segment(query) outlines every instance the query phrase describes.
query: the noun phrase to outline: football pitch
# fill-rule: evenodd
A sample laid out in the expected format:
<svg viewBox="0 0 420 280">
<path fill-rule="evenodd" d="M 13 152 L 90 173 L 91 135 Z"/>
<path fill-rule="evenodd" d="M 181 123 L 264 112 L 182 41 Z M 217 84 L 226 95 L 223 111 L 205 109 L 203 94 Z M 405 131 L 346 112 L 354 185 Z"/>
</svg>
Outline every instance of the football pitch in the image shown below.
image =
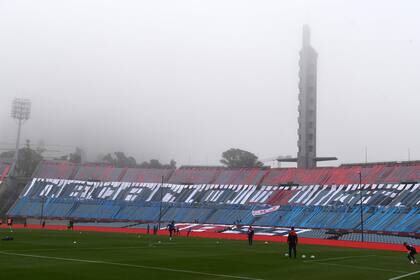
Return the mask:
<svg viewBox="0 0 420 280">
<path fill-rule="evenodd" d="M 250 280 L 263 279 L 335 279 L 339 280 L 350 279 L 360 280 L 365 279 L 420 279 L 420 265 L 409 264 L 404 252 L 379 251 L 306 245 L 299 246 L 297 260 L 285 256 L 287 249 L 285 243 L 273 243 L 255 242 L 253 246 L 248 246 L 246 241 L 178 237 L 171 241 L 165 236 L 67 231 L 49 231 L 24 229 L 11 231 L 3 228 L 0 232 L 0 237 L 13 236 L 14 241 L 0 241 L 0 271 L 1 279 L 70 279 L 74 280 L 85 279 L 220 279 L 246 279 Z M 307 258 L 302 258 L 303 253 Z"/>
</svg>

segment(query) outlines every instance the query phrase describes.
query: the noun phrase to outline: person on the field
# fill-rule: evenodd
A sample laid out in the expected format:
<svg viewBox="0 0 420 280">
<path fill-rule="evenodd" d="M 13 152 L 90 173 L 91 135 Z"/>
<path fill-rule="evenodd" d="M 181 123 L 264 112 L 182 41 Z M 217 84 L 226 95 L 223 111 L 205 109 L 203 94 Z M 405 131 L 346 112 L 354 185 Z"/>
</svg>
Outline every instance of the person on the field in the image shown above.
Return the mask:
<svg viewBox="0 0 420 280">
<path fill-rule="evenodd" d="M 173 220 L 172 222 L 168 224 L 167 228 L 169 232 L 170 238 L 171 241 L 173 236 L 173 235 L 175 232 L 175 224 Z"/>
<path fill-rule="evenodd" d="M 73 230 L 74 224 L 73 220 L 69 220 L 68 226 L 68 230 Z"/>
<path fill-rule="evenodd" d="M 289 258 L 292 258 L 292 252 L 293 250 L 294 258 L 296 258 L 296 250 L 298 242 L 298 237 L 296 232 L 295 231 L 294 227 L 292 227 L 290 232 L 289 232 L 287 240 L 289 249 Z"/>
<path fill-rule="evenodd" d="M 2 241 L 13 241 L 14 239 L 14 238 L 10 236 L 5 236 L 7 237 L 2 238 Z"/>
<path fill-rule="evenodd" d="M 247 234 L 248 236 L 248 241 L 250 247 L 253 243 L 254 233 L 255 233 L 253 227 L 250 225 L 248 228 Z"/>
<path fill-rule="evenodd" d="M 411 264 L 417 263 L 417 261 L 415 257 L 415 256 L 417 253 L 416 248 L 412 245 L 407 244 L 407 242 L 404 242 L 403 244 L 408 251 L 408 255 L 407 256 Z"/>
</svg>

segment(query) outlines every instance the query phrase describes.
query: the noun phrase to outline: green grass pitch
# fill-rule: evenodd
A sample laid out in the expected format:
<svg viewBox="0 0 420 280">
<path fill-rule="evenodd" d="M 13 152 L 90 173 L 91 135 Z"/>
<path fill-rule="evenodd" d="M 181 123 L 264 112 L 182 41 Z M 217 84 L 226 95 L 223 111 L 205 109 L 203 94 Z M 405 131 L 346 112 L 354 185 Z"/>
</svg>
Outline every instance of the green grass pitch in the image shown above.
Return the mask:
<svg viewBox="0 0 420 280">
<path fill-rule="evenodd" d="M 268 279 L 335 279 L 339 280 L 352 279 L 356 280 L 367 279 L 420 279 L 420 265 L 409 264 L 404 252 L 396 252 L 302 245 L 298 247 L 298 256 L 296 260 L 285 257 L 286 245 L 281 243 L 271 243 L 257 242 L 251 247 L 244 241 L 224 240 L 197 238 L 174 238 L 171 242 L 167 236 L 161 236 L 84 232 L 28 230 L 24 229 L 11 232 L 6 229 L 0 229 L 0 238 L 9 235 L 14 237 L 14 241 L 0 241 L 0 279 L 25 279 L 29 280 L 46 279 L 74 280 L 87 279 L 147 279 Z M 314 254 L 315 259 L 308 258 Z M 302 254 L 307 256 L 304 260 Z"/>
</svg>

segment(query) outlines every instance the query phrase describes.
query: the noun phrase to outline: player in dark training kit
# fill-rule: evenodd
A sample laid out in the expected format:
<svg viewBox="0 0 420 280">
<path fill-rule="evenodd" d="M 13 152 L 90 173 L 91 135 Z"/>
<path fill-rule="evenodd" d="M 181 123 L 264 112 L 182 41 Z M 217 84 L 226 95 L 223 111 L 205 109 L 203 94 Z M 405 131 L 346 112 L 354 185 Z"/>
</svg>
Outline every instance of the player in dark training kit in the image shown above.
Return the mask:
<svg viewBox="0 0 420 280">
<path fill-rule="evenodd" d="M 416 248 L 412 245 L 410 245 L 405 242 L 403 244 L 408 251 L 408 256 L 407 256 L 411 264 L 417 263 L 417 261 L 415 257 L 415 256 L 417 253 Z"/>
<path fill-rule="evenodd" d="M 253 240 L 254 234 L 255 233 L 253 227 L 250 225 L 247 232 L 248 238 L 248 242 L 250 246 L 253 244 Z"/>
<path fill-rule="evenodd" d="M 292 258 L 292 252 L 293 250 L 294 258 L 296 258 L 296 250 L 298 242 L 298 238 L 297 234 L 294 229 L 294 227 L 292 227 L 290 232 L 289 232 L 287 240 L 289 249 L 289 258 Z"/>
<path fill-rule="evenodd" d="M 169 232 L 170 239 L 171 241 L 174 234 L 176 229 L 175 228 L 175 222 L 173 221 L 167 225 L 167 228 Z"/>
</svg>

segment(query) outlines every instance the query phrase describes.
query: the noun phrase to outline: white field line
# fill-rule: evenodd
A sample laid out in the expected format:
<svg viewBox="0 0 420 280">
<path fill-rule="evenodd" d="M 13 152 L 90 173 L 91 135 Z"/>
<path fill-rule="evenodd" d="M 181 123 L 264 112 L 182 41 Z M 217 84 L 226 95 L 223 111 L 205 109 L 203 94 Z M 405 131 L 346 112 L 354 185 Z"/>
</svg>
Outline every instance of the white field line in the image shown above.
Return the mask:
<svg viewBox="0 0 420 280">
<path fill-rule="evenodd" d="M 327 261 L 343 260 L 359 258 L 374 257 L 378 256 L 376 255 L 363 255 L 361 256 L 351 256 L 343 257 L 329 258 L 317 260 L 309 260 L 304 262 L 309 263 L 315 263 L 325 265 L 326 265 L 355 268 L 380 271 L 394 272 L 399 273 L 406 273 L 405 271 L 401 271 L 385 269 L 373 267 L 365 266 L 359 266 L 342 264 L 330 263 Z"/>
<path fill-rule="evenodd" d="M 361 256 L 352 256 L 342 257 L 328 258 L 316 260 L 309 260 L 304 262 L 321 262 L 337 260 L 343 260 L 357 258 L 374 257 L 378 256 L 376 255 L 363 255 Z"/>
<path fill-rule="evenodd" d="M 17 256 L 33 258 L 58 260 L 74 262 L 87 263 L 101 264 L 118 266 L 123 267 L 141 268 L 144 269 L 161 271 L 174 272 L 189 274 L 202 275 L 207 276 L 211 276 L 223 278 L 243 279 L 250 280 L 263 280 L 263 279 L 241 276 L 230 275 L 222 274 L 218 274 L 202 272 L 189 270 L 175 269 L 163 267 L 151 266 L 139 265 L 120 263 L 103 261 L 68 258 L 57 257 L 37 255 L 12 253 L 0 251 L 0 254 L 13 256 Z"/>
<path fill-rule="evenodd" d="M 20 249 L 12 250 L 4 250 L 1 252 L 10 253 L 33 252 L 38 252 L 59 251 L 64 251 L 79 250 L 77 251 L 84 250 L 98 250 L 127 249 L 141 249 L 158 248 L 158 246 L 152 246 L 154 245 L 146 246 L 129 246 L 123 247 L 125 246 L 117 247 L 80 247 L 76 246 L 72 247 L 53 248 L 31 249 L 24 249 L 18 250 Z"/>
<path fill-rule="evenodd" d="M 392 278 L 388 279 L 391 280 L 395 280 L 400 279 L 414 275 L 420 273 L 420 270 L 415 272 L 409 273 L 402 275 Z"/>
<path fill-rule="evenodd" d="M 200 245 L 194 246 L 181 246 L 180 244 L 167 247 L 164 246 L 169 244 L 157 243 L 152 243 L 148 246 L 126 246 L 104 247 L 80 247 L 76 245 L 72 247 L 50 248 L 28 249 L 3 250 L 2 252 L 6 253 L 10 253 L 33 252 L 38 252 L 59 251 L 82 250 L 86 251 L 91 250 L 111 250 L 140 249 L 147 249 L 166 248 L 164 249 L 173 248 L 184 248 L 188 249 L 208 247 L 215 247 L 214 245 L 198 246 Z"/>
<path fill-rule="evenodd" d="M 407 273 L 406 271 L 392 270 L 379 268 L 366 266 L 359 266 L 351 265 L 339 264 L 324 262 L 307 262 L 305 263 L 310 263 L 322 265 L 326 265 L 333 266 L 350 268 L 366 270 L 382 271 L 386 272 L 401 273 Z"/>
</svg>

